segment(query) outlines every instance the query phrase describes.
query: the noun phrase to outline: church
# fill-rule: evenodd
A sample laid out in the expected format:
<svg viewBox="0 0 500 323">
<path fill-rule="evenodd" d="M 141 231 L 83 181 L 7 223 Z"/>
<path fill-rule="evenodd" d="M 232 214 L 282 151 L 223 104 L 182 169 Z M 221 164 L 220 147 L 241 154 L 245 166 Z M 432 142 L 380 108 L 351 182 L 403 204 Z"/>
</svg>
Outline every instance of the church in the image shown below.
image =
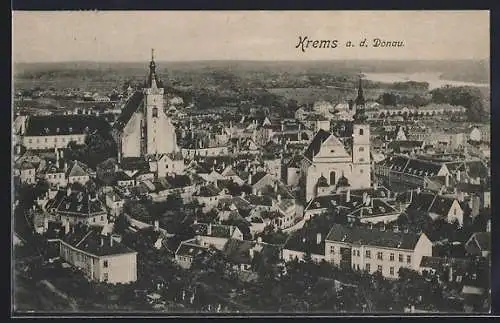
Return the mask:
<svg viewBox="0 0 500 323">
<path fill-rule="evenodd" d="M 177 145 L 176 135 L 174 126 L 164 111 L 164 90 L 156 72 L 156 64 L 154 60 L 154 52 L 152 49 L 152 57 L 149 66 L 149 75 L 142 91 L 137 91 L 130 96 L 122 110 L 121 114 L 113 125 L 113 135 L 118 145 L 119 154 L 118 159 L 133 157 L 144 157 L 144 158 L 166 154 L 175 154 L 180 151 Z"/>
<path fill-rule="evenodd" d="M 306 201 L 309 201 L 318 195 L 346 188 L 355 189 L 369 188 L 371 184 L 370 139 L 370 126 L 366 123 L 365 108 L 365 101 L 360 78 L 357 98 L 353 103 L 351 109 L 355 109 L 354 114 L 354 121 L 343 123 L 341 132 L 334 133 L 320 129 L 308 146 L 303 156 L 301 168 L 305 181 Z"/>
</svg>

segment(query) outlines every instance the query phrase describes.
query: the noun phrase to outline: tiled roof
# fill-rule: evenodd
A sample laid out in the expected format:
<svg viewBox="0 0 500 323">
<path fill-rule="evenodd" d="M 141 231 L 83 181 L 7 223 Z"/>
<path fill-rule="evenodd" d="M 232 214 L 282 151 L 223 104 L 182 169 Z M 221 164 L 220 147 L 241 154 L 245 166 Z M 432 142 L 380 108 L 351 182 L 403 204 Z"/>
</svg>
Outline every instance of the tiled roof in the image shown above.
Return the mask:
<svg viewBox="0 0 500 323">
<path fill-rule="evenodd" d="M 419 193 L 421 194 L 413 193 L 413 200 L 408 208 L 411 209 L 421 211 L 421 212 L 432 213 L 445 216 L 447 215 L 455 199 L 453 198 L 425 192 Z"/>
<path fill-rule="evenodd" d="M 250 255 L 250 249 L 254 247 L 255 243 L 251 241 L 240 240 L 236 239 L 229 239 L 225 245 L 222 251 L 225 257 L 231 262 L 237 264 L 251 264 L 252 259 Z"/>
<path fill-rule="evenodd" d="M 469 253 L 474 254 L 471 250 L 476 250 L 480 252 L 485 251 L 491 251 L 491 233 L 489 232 L 475 232 L 470 238 L 471 241 L 476 243 L 471 244 L 467 244 L 466 248 Z"/>
<path fill-rule="evenodd" d="M 325 238 L 327 235 L 330 227 L 324 226 L 312 226 L 310 227 L 304 227 L 300 230 L 292 234 L 287 240 L 283 248 L 289 250 L 297 251 L 301 252 L 305 252 L 309 251 L 313 254 L 321 255 L 325 256 Z M 317 242 L 317 234 L 320 233 L 322 238 L 319 244 Z"/>
<path fill-rule="evenodd" d="M 121 159 L 120 163 L 120 167 L 124 170 L 138 170 L 145 169 L 149 170 L 149 164 L 144 158 L 140 157 L 125 157 Z"/>
<path fill-rule="evenodd" d="M 207 254 L 208 252 L 208 248 L 206 248 L 192 242 L 182 242 L 179 246 L 175 253 L 180 256 L 184 256 L 195 257 Z"/>
<path fill-rule="evenodd" d="M 71 213 L 76 216 L 88 217 L 100 214 L 105 214 L 106 210 L 102 204 L 97 198 L 92 199 L 87 192 L 74 191 L 70 191 L 69 196 L 67 190 L 60 190 L 47 206 L 48 209 L 54 208 L 58 213 Z"/>
<path fill-rule="evenodd" d="M 229 239 L 232 235 L 235 229 L 233 226 L 215 224 L 211 224 L 211 234 L 208 234 L 209 224 L 205 223 L 197 223 L 192 225 L 192 227 L 196 235 L 209 236 L 223 238 L 227 238 Z"/>
<path fill-rule="evenodd" d="M 103 256 L 107 256 L 123 254 L 137 253 L 124 245 L 116 241 L 113 241 L 112 246 L 110 242 L 111 237 L 107 236 L 105 237 L 101 236 L 99 230 L 92 229 L 89 231 L 79 231 L 75 230 L 75 233 L 71 233 L 66 236 L 62 239 L 65 242 L 78 249 L 91 254 L 102 257 Z M 101 247 L 101 239 L 105 240 L 104 241 Z"/>
<path fill-rule="evenodd" d="M 70 177 L 89 176 L 91 171 L 86 165 L 78 161 L 74 161 L 71 166 L 69 164 L 67 176 Z"/>
<path fill-rule="evenodd" d="M 304 156 L 311 161 L 312 161 L 313 158 L 319 151 L 323 142 L 331 136 L 332 135 L 328 132 L 322 129 L 320 129 L 316 134 L 304 153 Z"/>
<path fill-rule="evenodd" d="M 113 129 L 114 129 L 120 132 L 124 129 L 127 124 L 132 117 L 134 113 L 138 110 L 141 105 L 144 95 L 142 92 L 138 91 L 131 96 L 123 108 L 120 115 L 116 121 L 113 125 Z"/>
<path fill-rule="evenodd" d="M 194 196 L 207 197 L 211 197 L 216 196 L 220 194 L 221 190 L 213 185 L 214 184 L 210 184 L 205 186 L 200 187 L 199 192 L 193 195 L 196 195 Z"/>
<path fill-rule="evenodd" d="M 260 171 L 253 174 L 252 173 L 251 179 L 251 183 L 248 184 L 253 185 L 257 183 L 267 175 L 269 175 L 266 172 Z"/>
<path fill-rule="evenodd" d="M 46 136 L 61 135 L 84 134 L 86 130 L 90 131 L 97 130 L 103 130 L 105 131 L 109 129 L 109 124 L 103 119 L 95 116 L 87 115 L 52 115 L 48 116 L 31 116 L 28 118 L 25 136 Z"/>
<path fill-rule="evenodd" d="M 385 159 L 378 164 L 389 168 L 393 171 L 405 173 L 410 175 L 421 176 L 421 177 L 426 176 L 436 176 L 443 165 L 444 164 L 440 164 L 424 160 L 411 158 L 405 156 L 395 155 L 397 156 L 392 156 Z"/>
<path fill-rule="evenodd" d="M 272 206 L 272 199 L 270 196 L 264 195 L 260 196 L 251 194 L 252 195 L 247 195 L 245 198 L 249 203 L 255 206 Z"/>
<path fill-rule="evenodd" d="M 414 148 L 416 148 L 414 149 L 423 147 L 424 142 L 422 141 L 407 140 L 403 141 L 391 141 L 388 145 L 388 147 L 389 149 L 398 150 L 402 148 L 410 149 Z"/>
<path fill-rule="evenodd" d="M 339 224 L 334 224 L 327 236 L 326 240 L 330 241 L 341 242 L 370 246 L 411 250 L 413 251 L 420 237 L 420 235 L 409 233 L 375 230 L 377 229 L 370 229 L 359 227 L 351 227 Z"/>
</svg>

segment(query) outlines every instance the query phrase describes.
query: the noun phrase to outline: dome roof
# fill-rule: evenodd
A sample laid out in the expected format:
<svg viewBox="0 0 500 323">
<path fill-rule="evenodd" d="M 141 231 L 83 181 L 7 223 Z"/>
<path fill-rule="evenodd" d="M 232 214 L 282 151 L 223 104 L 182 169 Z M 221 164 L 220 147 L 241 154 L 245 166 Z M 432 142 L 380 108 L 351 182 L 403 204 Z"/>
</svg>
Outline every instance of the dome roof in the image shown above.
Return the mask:
<svg viewBox="0 0 500 323">
<path fill-rule="evenodd" d="M 327 180 L 322 174 L 321 176 L 318 180 L 318 184 L 317 182 L 318 187 L 328 187 L 329 185 Z"/>
<path fill-rule="evenodd" d="M 347 178 L 343 175 L 339 178 L 337 185 L 339 187 L 346 187 L 350 186 L 350 185 Z"/>
</svg>

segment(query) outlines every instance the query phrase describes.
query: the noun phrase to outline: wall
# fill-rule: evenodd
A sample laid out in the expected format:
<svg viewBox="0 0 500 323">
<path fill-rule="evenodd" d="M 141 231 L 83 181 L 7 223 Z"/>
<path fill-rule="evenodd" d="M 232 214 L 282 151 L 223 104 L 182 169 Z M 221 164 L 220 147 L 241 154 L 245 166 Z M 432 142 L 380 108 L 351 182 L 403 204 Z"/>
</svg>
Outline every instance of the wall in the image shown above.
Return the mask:
<svg viewBox="0 0 500 323">
<path fill-rule="evenodd" d="M 137 253 L 133 252 L 133 253 L 122 254 L 103 257 L 100 257 L 99 262 L 100 272 L 100 280 L 103 281 L 105 280 L 105 273 L 109 274 L 108 275 L 107 283 L 126 283 L 135 282 L 137 279 Z M 108 266 L 106 269 L 103 265 L 106 260 L 108 262 Z"/>
<path fill-rule="evenodd" d="M 144 118 L 142 112 L 135 112 L 123 130 L 121 138 L 121 147 L 122 157 L 141 157 L 141 121 Z"/>
<path fill-rule="evenodd" d="M 73 134 L 71 135 L 67 135 L 45 136 L 27 136 L 23 137 L 23 145 L 29 150 L 38 150 L 59 148 L 65 148 L 68 146 L 69 142 L 74 141 L 79 144 L 83 144 L 85 140 L 85 134 Z"/>
</svg>

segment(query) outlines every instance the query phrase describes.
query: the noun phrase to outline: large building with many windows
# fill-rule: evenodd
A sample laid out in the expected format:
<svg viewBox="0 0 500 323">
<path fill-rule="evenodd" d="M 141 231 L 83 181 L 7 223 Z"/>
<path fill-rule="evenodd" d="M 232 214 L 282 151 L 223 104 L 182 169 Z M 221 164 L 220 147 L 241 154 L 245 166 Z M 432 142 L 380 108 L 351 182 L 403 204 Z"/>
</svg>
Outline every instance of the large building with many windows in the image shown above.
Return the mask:
<svg viewBox="0 0 500 323">
<path fill-rule="evenodd" d="M 400 268 L 407 268 L 413 270 L 418 270 L 423 256 L 432 256 L 432 243 L 424 233 L 418 234 L 405 232 L 383 231 L 380 229 L 375 229 L 345 226 L 336 223 L 331 229 L 325 240 L 325 259 L 330 262 L 341 267 L 367 271 L 372 274 L 379 271 L 384 277 L 391 278 L 398 278 Z"/>
</svg>

